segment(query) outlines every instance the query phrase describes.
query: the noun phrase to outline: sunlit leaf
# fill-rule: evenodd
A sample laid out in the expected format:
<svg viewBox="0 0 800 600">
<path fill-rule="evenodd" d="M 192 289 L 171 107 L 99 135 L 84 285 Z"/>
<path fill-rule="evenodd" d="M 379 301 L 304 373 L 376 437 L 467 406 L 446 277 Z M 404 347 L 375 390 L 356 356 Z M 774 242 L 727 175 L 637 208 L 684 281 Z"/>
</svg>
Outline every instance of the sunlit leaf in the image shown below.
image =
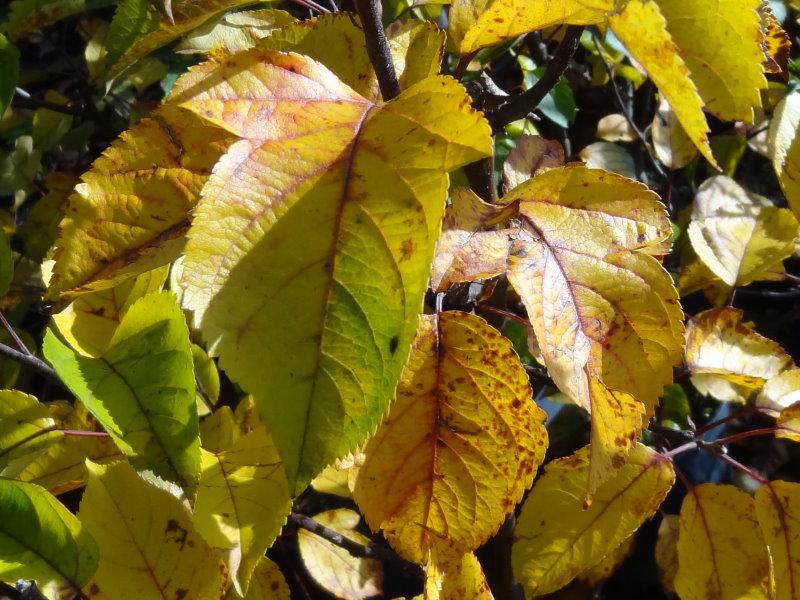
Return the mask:
<svg viewBox="0 0 800 600">
<path fill-rule="evenodd" d="M 800 369 L 796 368 L 790 368 L 776 374 L 768 380 L 760 391 L 756 400 L 756 406 L 771 416 L 776 417 L 785 409 L 800 401 Z"/>
<path fill-rule="evenodd" d="M 730 485 L 702 484 L 689 489 L 681 507 L 678 543 L 678 567 L 675 579 L 675 587 L 681 600 L 706 600 L 713 598 L 723 600 L 745 598 L 767 598 L 770 564 L 766 545 L 755 517 L 756 508 L 753 499 L 747 494 Z"/>
<path fill-rule="evenodd" d="M 622 114 L 615 113 L 604 116 L 600 119 L 597 125 L 596 137 L 608 142 L 629 142 L 634 141 L 636 134 L 628 119 Z"/>
<path fill-rule="evenodd" d="M 751 393 L 761 388 L 767 380 L 786 369 L 794 366 L 793 361 L 777 343 L 760 335 L 742 321 L 742 311 L 727 307 L 702 312 L 690 320 L 686 332 L 686 363 L 692 374 L 692 381 L 701 393 L 712 395 L 720 400 L 744 402 Z"/>
<path fill-rule="evenodd" d="M 755 512 L 769 550 L 775 591 L 774 596 L 775 600 L 793 600 L 800 590 L 800 484 L 783 481 L 772 481 L 760 486 L 755 495 Z"/>
<path fill-rule="evenodd" d="M 787 74 L 787 67 L 792 45 L 791 39 L 787 33 L 781 26 L 780 22 L 772 10 L 769 2 L 762 0 L 759 9 L 762 34 L 762 45 L 764 52 L 763 66 L 766 73 Z"/>
<path fill-rule="evenodd" d="M 494 600 L 481 566 L 475 555 L 471 552 L 462 554 L 441 548 L 437 548 L 432 552 L 433 556 L 426 569 L 425 600 Z"/>
<path fill-rule="evenodd" d="M 83 590 L 93 599 L 138 600 L 149 598 L 180 598 L 198 600 L 218 600 L 223 596 L 227 581 L 226 569 L 203 539 L 195 530 L 186 508 L 170 493 L 147 483 L 124 461 L 110 466 L 102 466 L 89 463 L 89 482 L 77 517 L 97 542 L 101 557 L 97 571 Z"/>
<path fill-rule="evenodd" d="M 250 49 L 221 63 L 207 62 L 194 68 L 177 82 L 169 99 L 241 137 L 216 166 L 195 215 L 184 262 L 184 304 L 194 311 L 212 353 L 220 355 L 220 367 L 256 398 L 285 461 L 291 492 L 296 495 L 330 462 L 354 449 L 376 425 L 389 402 L 413 336 L 444 205 L 448 171 L 489 152 L 489 124 L 473 110 L 463 89 L 454 80 L 438 76 L 418 82 L 390 103 L 376 105 L 353 92 L 322 65 L 298 55 Z"/>
<path fill-rule="evenodd" d="M 680 169 L 689 164 L 697 154 L 697 148 L 686 133 L 676 115 L 666 100 L 662 99 L 654 116 L 651 132 L 654 150 L 658 160 L 671 169 Z"/>
<path fill-rule="evenodd" d="M 800 216 L 800 138 L 797 134 L 800 129 L 800 93 L 795 92 L 788 95 L 779 103 L 774 112 L 770 125 L 768 140 L 770 152 L 774 168 L 789 205 L 796 216 Z"/>
<path fill-rule="evenodd" d="M 188 333 L 183 315 L 170 292 L 160 292 L 143 297 L 130 307 L 114 334 L 107 350 L 98 358 L 82 356 L 65 345 L 49 330 L 45 338 L 44 353 L 62 379 L 95 417 L 137 468 L 148 469 L 190 491 L 196 486 L 200 467 L 198 423 L 195 405 L 195 385 Z"/>
<path fill-rule="evenodd" d="M 622 564 L 632 553 L 635 545 L 636 536 L 631 536 L 607 555 L 598 563 L 595 566 L 580 574 L 578 578 L 592 588 L 596 587 L 613 575 Z"/>
<path fill-rule="evenodd" d="M 364 449 L 367 458 L 358 475 L 354 497 L 374 532 L 381 528 L 394 548 L 411 560 L 424 563 L 432 545 L 444 544 L 453 552 L 462 553 L 474 550 L 494 532 L 531 484 L 548 442 L 543 413 L 532 401 L 529 380 L 509 341 L 477 316 L 455 311 L 420 317 L 420 326 L 390 414 Z"/>
<path fill-rule="evenodd" d="M 635 444 L 626 462 L 613 477 L 598 488 L 591 506 L 584 508 L 584 496 L 590 472 L 590 447 L 585 447 L 569 457 L 550 462 L 529 495 L 518 518 L 512 555 L 513 572 L 531 598 L 558 590 L 580 574 L 598 564 L 636 531 L 658 508 L 673 484 L 675 476 L 671 463 L 641 444 Z"/>
<path fill-rule="evenodd" d="M 55 598 L 74 597 L 93 575 L 98 565 L 98 547 L 83 524 L 49 493 L 37 485 L 0 478 L 0 580 L 13 584 L 19 579 L 33 579 L 45 593 L 52 593 Z"/>
<path fill-rule="evenodd" d="M 176 47 L 176 52 L 189 53 L 208 53 L 212 51 L 223 51 L 232 53 L 254 47 L 259 40 L 269 36 L 274 30 L 293 23 L 296 19 L 288 13 L 284 11 L 270 9 L 258 9 L 231 13 L 222 15 L 205 23 L 186 36 Z"/>
<path fill-rule="evenodd" d="M 247 593 L 243 598 L 235 592 L 234 588 L 230 588 L 226 596 L 224 600 L 291 600 L 290 591 L 283 575 L 275 563 L 266 557 L 262 557 L 259 561 L 253 573 Z"/>
<path fill-rule="evenodd" d="M 564 150 L 560 143 L 554 140 L 547 140 L 539 136 L 531 135 L 522 135 L 517 141 L 517 145 L 509 154 L 503 164 L 503 188 L 506 193 L 529 179 L 550 169 L 563 166 L 565 162 Z"/>
<path fill-rule="evenodd" d="M 46 406 L 40 403 L 35 397 L 16 390 L 0 390 L 0 467 L 7 465 L 10 460 L 37 450 L 41 450 L 50 440 L 58 435 L 54 433 L 46 434 L 46 430 L 55 428 L 55 422 Z"/>
</svg>

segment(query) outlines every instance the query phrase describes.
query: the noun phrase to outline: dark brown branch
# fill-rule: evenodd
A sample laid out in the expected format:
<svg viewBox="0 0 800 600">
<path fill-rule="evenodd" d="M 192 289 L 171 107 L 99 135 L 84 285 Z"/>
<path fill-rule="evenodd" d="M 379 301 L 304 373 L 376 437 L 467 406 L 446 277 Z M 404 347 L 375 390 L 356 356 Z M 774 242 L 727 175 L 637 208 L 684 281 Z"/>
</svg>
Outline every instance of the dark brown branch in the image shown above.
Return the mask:
<svg viewBox="0 0 800 600">
<path fill-rule="evenodd" d="M 498 131 L 508 124 L 525 117 L 536 109 L 539 104 L 558 82 L 562 75 L 566 70 L 572 57 L 579 46 L 583 26 L 569 26 L 566 30 L 564 37 L 542 76 L 534 86 L 522 93 L 512 97 L 507 102 L 486 114 L 494 132 Z"/>
<path fill-rule="evenodd" d="M 32 355 L 23 353 L 0 342 L 0 356 L 4 356 L 18 362 L 35 370 L 60 384 L 61 380 L 55 371 L 46 363 L 37 357 Z"/>
<path fill-rule="evenodd" d="M 45 100 L 42 100 L 34 98 L 27 92 L 21 88 L 17 87 L 15 91 L 16 93 L 15 103 L 22 106 L 24 108 L 29 108 L 33 109 L 42 108 L 67 115 L 76 116 L 76 111 L 72 108 Z"/>
<path fill-rule="evenodd" d="M 400 92 L 399 82 L 397 78 L 381 18 L 382 9 L 379 0 L 356 0 L 356 5 L 364 31 L 367 52 L 375 72 L 384 101 L 388 101 L 396 97 Z"/>
</svg>

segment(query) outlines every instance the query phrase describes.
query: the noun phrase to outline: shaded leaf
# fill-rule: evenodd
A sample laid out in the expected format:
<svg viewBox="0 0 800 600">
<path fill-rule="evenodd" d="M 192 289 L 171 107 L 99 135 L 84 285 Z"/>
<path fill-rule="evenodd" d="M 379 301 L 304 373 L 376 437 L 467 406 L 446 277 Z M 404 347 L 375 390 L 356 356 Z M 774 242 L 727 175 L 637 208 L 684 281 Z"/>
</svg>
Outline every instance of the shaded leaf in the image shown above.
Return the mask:
<svg viewBox="0 0 800 600">
<path fill-rule="evenodd" d="M 623 114 L 615 113 L 604 116 L 600 119 L 597 126 L 596 137 L 608 142 L 630 142 L 636 140 L 636 133 L 627 118 Z"/>
<path fill-rule="evenodd" d="M 56 148 L 66 133 L 71 129 L 73 122 L 73 116 L 41 107 L 35 110 L 32 125 L 32 136 L 36 147 L 44 152 Z M 69 105 L 69 99 L 54 90 L 48 90 L 44 97 L 45 101 L 58 105 L 65 106 Z"/>
<path fill-rule="evenodd" d="M 760 486 L 755 495 L 755 512 L 770 553 L 775 592 L 773 597 L 777 600 L 789 600 L 797 598 L 800 588 L 800 484 L 783 481 L 772 481 Z"/>
<path fill-rule="evenodd" d="M 433 553 L 433 557 L 426 570 L 425 595 L 425 600 L 494 600 L 481 566 L 475 555 L 471 552 L 463 554 L 453 552 L 443 548 L 436 548 Z"/>
<path fill-rule="evenodd" d="M 124 461 L 107 467 L 89 463 L 89 482 L 77 516 L 98 543 L 101 559 L 97 571 L 85 589 L 92 599 L 139 600 L 147 598 L 180 598 L 202 600 L 217 600 L 224 595 L 227 582 L 225 567 L 194 528 L 189 514 L 179 500 L 166 491 L 147 483 Z"/>
<path fill-rule="evenodd" d="M 13 0 L 9 5 L 9 9 L 7 29 L 10 36 L 14 39 L 24 34 L 44 27 L 75 14 L 112 4 L 114 0 Z"/>
<path fill-rule="evenodd" d="M 539 136 L 523 134 L 517 141 L 516 147 L 509 153 L 503 164 L 503 188 L 506 193 L 529 179 L 550 169 L 563 166 L 565 162 L 564 150 L 560 143 L 554 140 L 547 140 Z"/>
<path fill-rule="evenodd" d="M 585 147 L 579 154 L 580 157 L 589 168 L 601 169 L 619 174 L 627 178 L 635 180 L 637 176 L 634 160 L 630 153 L 623 147 L 617 144 L 604 141 L 593 143 Z"/>
<path fill-rule="evenodd" d="M 19 51 L 4 35 L 0 34 L 0 115 L 4 114 L 14 95 L 19 73 Z"/>
<path fill-rule="evenodd" d="M 760 391 L 756 400 L 756 406 L 771 416 L 776 417 L 785 409 L 800 401 L 800 368 L 789 368 L 776 374 L 768 380 Z"/>
<path fill-rule="evenodd" d="M 429 78 L 409 88 L 393 101 L 379 106 L 354 93 L 322 65 L 298 55 L 250 49 L 221 63 L 207 62 L 194 68 L 177 82 L 170 99 L 240 137 L 216 166 L 194 218 L 184 265 L 185 306 L 194 310 L 212 354 L 220 354 L 220 366 L 257 400 L 283 457 L 292 494 L 297 494 L 330 462 L 354 449 L 376 425 L 389 402 L 413 336 L 442 215 L 449 171 L 490 152 L 489 126 L 471 107 L 463 88 L 447 77 Z"/>
<path fill-rule="evenodd" d="M 626 462 L 613 477 L 599 487 L 590 506 L 585 509 L 583 501 L 590 472 L 591 451 L 588 446 L 568 457 L 551 462 L 529 495 L 518 518 L 512 555 L 513 572 L 531 598 L 558 590 L 580 574 L 595 566 L 627 539 L 656 511 L 673 485 L 675 476 L 671 463 L 641 444 L 635 444 Z"/>
<path fill-rule="evenodd" d="M 661 583 L 665 590 L 676 595 L 674 582 L 678 567 L 677 545 L 679 532 L 679 515 L 664 514 L 658 530 L 658 536 L 655 547 L 655 559 L 658 570 Z"/>
<path fill-rule="evenodd" d="M 281 572 L 275 563 L 266 557 L 262 557 L 259 561 L 253 573 L 247 593 L 243 598 L 237 594 L 231 587 L 225 597 L 225 600 L 237 600 L 240 598 L 243 600 L 291 600 L 289 588 Z"/>
<path fill-rule="evenodd" d="M 677 116 L 666 100 L 662 99 L 654 116 L 651 131 L 653 146 L 656 156 L 665 166 L 671 169 L 681 169 L 690 163 L 697 154 L 697 148 L 686 133 Z"/>
<path fill-rule="evenodd" d="M 441 543 L 457 554 L 474 550 L 495 532 L 532 482 L 548 442 L 543 413 L 532 401 L 529 380 L 509 341 L 479 317 L 458 311 L 420 317 L 419 329 L 390 413 L 364 450 L 367 457 L 357 478 L 354 496 L 372 530 L 382 529 L 393 547 L 410 560 L 425 563 L 431 547 Z"/>
<path fill-rule="evenodd" d="M 183 315 L 170 291 L 147 295 L 135 302 L 127 312 L 114 334 L 107 350 L 98 358 L 85 357 L 67 347 L 50 330 L 45 337 L 43 352 L 63 381 L 90 411 L 137 468 L 152 470 L 155 474 L 178 484 L 190 494 L 197 483 L 200 466 L 198 423 L 195 405 L 195 386 L 189 337 Z"/>
<path fill-rule="evenodd" d="M 766 73 L 782 74 L 786 77 L 791 48 L 791 39 L 783 28 L 773 12 L 769 3 L 762 0 L 759 8 L 762 36 L 762 47 L 764 54 L 763 68 Z"/>
<path fill-rule="evenodd" d="M 631 554 L 634 548 L 636 538 L 635 535 L 630 537 L 608 554 L 598 563 L 595 566 L 580 574 L 578 578 L 592 588 L 596 588 L 604 581 L 613 575 L 622 564 Z"/>
<path fill-rule="evenodd" d="M 768 552 L 755 517 L 755 506 L 752 497 L 732 486 L 717 484 L 700 484 L 689 490 L 681 506 L 678 544 L 677 542 L 678 567 L 675 579 L 675 589 L 682 600 L 692 600 L 754 598 L 767 598 L 770 565 Z"/>
</svg>

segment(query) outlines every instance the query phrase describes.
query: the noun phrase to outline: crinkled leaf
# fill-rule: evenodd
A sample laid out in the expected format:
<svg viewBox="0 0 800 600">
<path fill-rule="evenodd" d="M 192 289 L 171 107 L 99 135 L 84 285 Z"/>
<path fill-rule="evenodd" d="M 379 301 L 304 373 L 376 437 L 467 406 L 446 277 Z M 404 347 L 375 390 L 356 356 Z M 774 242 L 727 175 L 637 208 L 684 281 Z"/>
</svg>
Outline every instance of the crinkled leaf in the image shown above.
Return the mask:
<svg viewBox="0 0 800 600">
<path fill-rule="evenodd" d="M 701 484 L 688 491 L 681 508 L 678 543 L 677 542 L 678 567 L 675 579 L 676 591 L 682 600 L 707 600 L 711 598 L 722 600 L 767 598 L 770 564 L 766 545 L 755 517 L 755 503 L 749 495 L 730 485 L 712 484 Z"/>
<path fill-rule="evenodd" d="M 775 593 L 773 597 L 777 600 L 794 600 L 800 592 L 800 484 L 786 481 L 772 481 L 760 486 L 755 495 L 755 512 L 770 554 Z"/>
<path fill-rule="evenodd" d="M 145 482 L 125 461 L 107 467 L 89 463 L 89 482 L 78 513 L 80 521 L 97 542 L 101 558 L 97 572 L 84 589 L 92 599 L 137 600 L 148 598 L 168 598 L 200 600 L 219 600 L 225 593 L 227 578 L 225 567 L 195 529 L 184 505 L 170 493 Z"/>
<path fill-rule="evenodd" d="M 194 523 L 198 531 L 212 547 L 226 550 L 227 564 L 235 587 L 242 595 L 246 595 L 251 577 L 260 558 L 275 539 L 283 526 L 291 505 L 285 473 L 277 451 L 270 436 L 263 426 L 235 440 L 230 447 L 218 452 L 202 451 L 202 467 L 194 510 Z"/>
<path fill-rule="evenodd" d="M 657 196 L 640 184 L 606 172 L 576 165 L 549 171 L 521 185 L 503 198 L 506 204 L 518 204 L 520 227 L 512 246 L 508 273 L 510 281 L 523 300 L 545 364 L 560 390 L 592 414 L 592 466 L 588 494 L 623 464 L 628 450 L 641 432 L 645 415 L 651 415 L 664 386 L 672 381 L 672 369 L 682 358 L 683 333 L 682 314 L 670 276 L 653 256 L 665 253 L 669 247 L 671 227 Z"/>
<path fill-rule="evenodd" d="M 547 140 L 539 136 L 523 134 L 518 140 L 515 147 L 508 155 L 503 164 L 503 188 L 506 193 L 529 179 L 550 169 L 563 166 L 565 162 L 564 150 L 560 143 L 554 140 Z"/>
<path fill-rule="evenodd" d="M 277 29 L 295 22 L 295 18 L 285 11 L 269 9 L 259 9 L 225 14 L 210 20 L 186 36 L 176 48 L 176 52 L 187 53 L 208 53 L 212 51 L 221 51 L 232 53 L 250 48 L 256 45 L 258 41 L 268 36 Z"/>
<path fill-rule="evenodd" d="M 223 61 L 200 64 L 177 82 L 170 99 L 240 137 L 216 166 L 194 218 L 184 265 L 184 305 L 192 309 L 212 352 L 220 355 L 220 366 L 258 401 L 284 459 L 292 493 L 297 494 L 330 462 L 354 449 L 376 425 L 389 402 L 413 336 L 442 215 L 448 179 L 447 172 L 490 152 L 489 124 L 471 108 L 463 88 L 450 78 L 436 77 L 418 82 L 390 103 L 376 105 L 355 93 L 318 62 L 298 55 L 251 49 Z"/>
<path fill-rule="evenodd" d="M 37 485 L 0 478 L 0 580 L 13 584 L 19 579 L 33 579 L 41 589 L 57 598 L 74 597 L 94 574 L 98 564 L 98 548 L 86 527 L 57 500 L 45 490 Z"/>
<path fill-rule="evenodd" d="M 65 345 L 49 330 L 44 340 L 44 353 L 64 382 L 90 411 L 137 468 L 151 470 L 156 474 L 179 485 L 189 492 L 196 486 L 200 469 L 200 450 L 197 413 L 195 407 L 195 385 L 189 336 L 183 315 L 171 292 L 160 292 L 143 297 L 134 303 L 123 317 L 107 349 L 99 358 L 85 357 Z"/>
<path fill-rule="evenodd" d="M 512 557 L 514 573 L 530 597 L 543 595 L 560 589 L 581 573 L 595 566 L 627 539 L 656 511 L 673 485 L 675 476 L 671 463 L 641 444 L 635 444 L 626 461 L 613 477 L 598 488 L 591 506 L 585 507 L 583 501 L 591 467 L 591 452 L 588 446 L 568 457 L 551 462 L 527 498 L 517 522 Z"/>
<path fill-rule="evenodd" d="M 532 401 L 529 380 L 509 341 L 478 316 L 454 311 L 420 317 L 420 325 L 390 413 L 365 448 L 366 460 L 359 473 L 354 496 L 372 530 L 382 529 L 393 547 L 409 559 L 423 564 L 432 545 L 443 544 L 459 554 L 473 550 L 493 534 L 529 487 L 544 456 L 547 440 L 543 412 Z"/>
</svg>

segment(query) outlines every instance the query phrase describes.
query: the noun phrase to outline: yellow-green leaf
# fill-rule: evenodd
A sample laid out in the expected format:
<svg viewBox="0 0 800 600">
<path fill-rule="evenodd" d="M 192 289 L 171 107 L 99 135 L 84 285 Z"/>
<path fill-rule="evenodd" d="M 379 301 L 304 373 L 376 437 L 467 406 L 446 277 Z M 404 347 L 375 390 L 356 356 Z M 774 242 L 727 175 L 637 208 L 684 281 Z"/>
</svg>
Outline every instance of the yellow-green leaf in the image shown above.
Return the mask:
<svg viewBox="0 0 800 600">
<path fill-rule="evenodd" d="M 772 576 L 775 588 L 774 600 L 795 600 L 800 594 L 800 484 L 783 481 L 772 481 L 760 486 L 755 495 L 755 512 L 769 550 L 772 568 Z"/>
<path fill-rule="evenodd" d="M 47 430 L 55 428 L 55 422 L 46 406 L 40 403 L 35 397 L 16 390 L 0 390 L 0 468 L 4 467 L 13 459 L 35 451 L 39 451 L 59 434 L 52 432 L 48 434 Z"/>
<path fill-rule="evenodd" d="M 675 113 L 671 108 L 666 100 L 662 99 L 654 116 L 651 131 L 654 151 L 658 160 L 670 169 L 681 169 L 691 162 L 697 154 L 697 148 L 688 136 L 679 121 Z"/>
<path fill-rule="evenodd" d="M 675 476 L 672 464 L 655 452 L 640 444 L 635 444 L 626 461 L 613 477 L 599 487 L 590 506 L 586 509 L 583 503 L 590 470 L 590 447 L 584 447 L 575 454 L 549 463 L 524 504 L 516 526 L 512 558 L 514 573 L 531 598 L 558 590 L 580 574 L 595 566 L 627 539 L 656 511 L 673 485 Z"/>
<path fill-rule="evenodd" d="M 114 0 L 13 0 L 9 5 L 9 12 L 7 25 L 10 36 L 14 39 L 24 34 L 44 27 L 75 14 L 94 8 L 98 8 L 112 4 Z"/>
<path fill-rule="evenodd" d="M 394 548 L 411 560 L 424 564 L 432 545 L 444 544 L 457 554 L 472 551 L 493 534 L 529 487 L 543 458 L 547 440 L 543 412 L 533 403 L 527 374 L 507 339 L 479 317 L 458 311 L 420 317 L 420 325 L 390 413 L 364 450 L 367 457 L 357 477 L 354 497 L 374 532 L 381 528 Z"/>
<path fill-rule="evenodd" d="M 685 132 L 707 160 L 716 168 L 717 164 L 711 152 L 707 134 L 709 130 L 703 111 L 704 104 L 692 79 L 688 68 L 667 28 L 667 22 L 659 7 L 659 3 L 649 0 L 630 0 L 621 12 L 610 17 L 608 22 L 612 30 L 633 56 L 646 70 L 664 98 L 668 101 Z"/>
<path fill-rule="evenodd" d="M 290 595 L 290 591 L 283 575 L 275 563 L 266 557 L 262 557 L 259 561 L 253 573 L 247 593 L 243 598 L 235 592 L 234 588 L 230 588 L 227 595 L 225 596 L 225 600 L 291 600 Z"/>
<path fill-rule="evenodd" d="M 133 304 L 123 318 L 106 351 L 98 358 L 85 357 L 67 347 L 50 330 L 45 337 L 44 353 L 64 382 L 90 411 L 137 468 L 151 470 L 158 475 L 180 485 L 189 493 L 197 483 L 200 467 L 199 427 L 195 403 L 195 386 L 189 336 L 183 315 L 171 292 L 160 292 L 143 297 Z"/>
<path fill-rule="evenodd" d="M 599 563 L 579 575 L 578 579 L 586 583 L 589 587 L 594 588 L 613 575 L 626 559 L 630 556 L 634 549 L 636 537 L 635 535 L 630 537 L 604 557 Z"/>
<path fill-rule="evenodd" d="M 751 393 L 761 388 L 767 380 L 784 370 L 794 366 L 793 361 L 777 343 L 760 335 L 742 321 L 742 310 L 726 307 L 702 312 L 690 320 L 686 332 L 686 363 L 692 374 L 692 382 L 701 393 L 713 395 L 718 400 L 744 402 Z"/>
<path fill-rule="evenodd" d="M 189 513 L 179 500 L 166 491 L 147 483 L 124 461 L 110 466 L 102 466 L 89 463 L 89 481 L 78 515 L 80 521 L 97 542 L 101 557 L 97 571 L 83 590 L 93 599 L 136 600 L 171 598 L 199 600 L 218 600 L 223 597 L 227 586 L 226 569 L 193 526 Z"/>
<path fill-rule="evenodd" d="M 789 206 L 796 216 L 800 217 L 800 136 L 797 135 L 800 130 L 800 93 L 795 92 L 788 95 L 779 103 L 774 112 L 770 125 L 768 140 L 773 165 Z"/>
<path fill-rule="evenodd" d="M 705 181 L 698 190 L 693 205 L 692 220 L 688 228 L 688 236 L 697 255 L 714 274 L 730 287 L 746 286 L 755 281 L 774 279 L 773 271 L 781 267 L 783 260 L 792 255 L 800 227 L 793 214 L 788 209 L 775 207 L 765 198 L 748 192 L 732 179 L 724 176 L 716 176 Z"/>
<path fill-rule="evenodd" d="M 211 546 L 226 551 L 228 567 L 236 589 L 243 597 L 247 592 L 250 578 L 260 558 L 275 539 L 283 526 L 291 505 L 285 473 L 277 451 L 270 437 L 263 426 L 237 439 L 229 448 L 214 453 L 202 451 L 202 467 L 194 510 L 194 522 L 198 531 Z"/>
<path fill-rule="evenodd" d="M 189 223 L 189 212 L 198 200 L 200 191 L 224 148 L 226 136 L 219 129 L 205 125 L 191 115 L 175 110 L 162 113 L 164 118 L 144 119 L 115 141 L 82 177 L 67 206 L 55 252 L 56 261 L 47 297 L 52 300 L 73 297 L 81 293 L 109 288 L 130 277 L 166 264 L 175 259 L 183 248 Z"/>
<path fill-rule="evenodd" d="M 671 228 L 659 199 L 643 185 L 611 173 L 576 165 L 547 171 L 513 190 L 502 201 L 507 204 L 518 204 L 520 227 L 510 253 L 508 277 L 523 301 L 546 366 L 560 390 L 592 414 L 592 467 L 588 490 L 589 494 L 624 462 L 626 454 L 641 431 L 645 415 L 651 415 L 664 386 L 672 381 L 672 367 L 681 361 L 683 341 L 682 312 L 670 277 L 653 255 L 663 255 L 669 249 Z"/>
<path fill-rule="evenodd" d="M 681 508 L 678 544 L 678 567 L 675 579 L 676 591 L 682 600 L 731 600 L 743 598 L 766 599 L 770 571 L 769 554 L 754 513 L 756 509 L 753 499 L 747 494 L 730 485 L 714 484 L 701 484 L 688 491 Z"/>
<path fill-rule="evenodd" d="M 205 23 L 189 34 L 176 46 L 176 52 L 187 53 L 197 53 L 222 52 L 232 53 L 253 47 L 262 39 L 269 36 L 273 31 L 296 21 L 295 17 L 284 11 L 269 9 L 258 9 L 231 13 L 222 15 Z"/>
<path fill-rule="evenodd" d="M 98 564 L 98 548 L 87 528 L 57 500 L 45 490 L 37 485 L 0 478 L 0 580 L 13 584 L 19 579 L 33 579 L 49 597 L 62 598 L 74 597 L 93 575 Z"/>
<path fill-rule="evenodd" d="M 337 546 L 313 533 L 300 528 L 297 533 L 300 556 L 311 577 L 334 597 L 350 600 L 360 600 L 382 594 L 383 568 L 381 562 L 377 560 L 354 557 L 346 550 Z M 361 518 L 358 513 L 348 509 L 334 509 L 317 514 L 313 517 L 317 522 L 360 544 L 369 544 L 371 540 L 356 530 Z"/>
<path fill-rule="evenodd" d="M 166 279 L 168 272 L 168 267 L 162 267 L 125 281 L 115 287 L 81 295 L 74 300 L 61 312 L 53 316 L 53 321 L 61 335 L 72 347 L 83 355 L 97 357 L 104 353 L 124 315 L 134 302 L 145 295 L 160 290 Z"/>
<path fill-rule="evenodd" d="M 178 80 L 169 99 L 240 137 L 216 166 L 194 218 L 184 264 L 184 305 L 193 310 L 212 354 L 220 355 L 220 367 L 256 398 L 282 453 L 292 494 L 298 494 L 328 463 L 354 449 L 376 425 L 387 407 L 413 336 L 443 211 L 449 171 L 490 152 L 489 126 L 471 106 L 463 87 L 448 77 L 431 77 L 412 86 L 391 102 L 377 105 L 355 93 L 318 62 L 295 54 L 250 49 L 222 61 L 202 63 Z"/>
</svg>

